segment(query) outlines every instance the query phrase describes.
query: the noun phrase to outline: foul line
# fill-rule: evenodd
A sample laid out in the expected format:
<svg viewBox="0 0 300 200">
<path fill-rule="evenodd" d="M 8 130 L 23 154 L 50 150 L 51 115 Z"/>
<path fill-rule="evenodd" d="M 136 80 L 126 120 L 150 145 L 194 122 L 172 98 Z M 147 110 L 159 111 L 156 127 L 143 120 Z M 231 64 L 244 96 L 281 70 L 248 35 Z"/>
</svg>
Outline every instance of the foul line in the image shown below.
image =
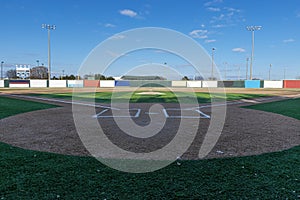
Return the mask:
<svg viewBox="0 0 300 200">
<path fill-rule="evenodd" d="M 108 107 L 110 106 L 97 105 L 96 103 L 94 104 L 85 103 L 81 102 L 72 101 L 62 100 L 47 98 L 38 97 L 22 95 L 17 95 L 7 94 L 7 96 L 19 97 L 24 98 L 38 100 L 53 102 L 68 104 L 72 104 L 85 106 L 101 108 L 116 110 L 122 110 L 118 108 Z"/>
</svg>

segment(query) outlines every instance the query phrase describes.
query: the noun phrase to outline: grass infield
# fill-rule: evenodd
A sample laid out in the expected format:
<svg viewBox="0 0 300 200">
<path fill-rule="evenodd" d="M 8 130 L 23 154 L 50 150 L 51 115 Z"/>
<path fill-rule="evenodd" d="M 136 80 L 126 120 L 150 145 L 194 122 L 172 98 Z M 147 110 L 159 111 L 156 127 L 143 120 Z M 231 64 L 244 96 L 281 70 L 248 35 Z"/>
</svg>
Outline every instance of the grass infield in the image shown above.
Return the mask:
<svg viewBox="0 0 300 200">
<path fill-rule="evenodd" d="M 2 96 L 0 96 L 0 119 L 11 116 L 21 113 L 27 112 L 44 109 L 53 108 L 58 106 L 55 105 L 47 104 L 29 101 L 24 100 L 20 100 L 6 97 Z"/>
<path fill-rule="evenodd" d="M 0 183 L 0 199 L 296 199 L 300 198 L 300 146 L 280 152 L 264 154 L 257 156 L 191 161 L 183 161 L 180 166 L 174 163 L 167 167 L 152 173 L 140 174 L 132 174 L 120 172 L 106 167 L 91 157 L 68 156 L 21 149 L 0 142 L 0 166 L 1 170 Z M 25 105 L 26 101 L 11 99 L 0 96 L 1 108 L 6 107 L 3 111 L 15 114 L 30 111 L 24 106 L 15 107 L 15 104 Z M 263 108 L 284 106 L 293 116 L 299 116 L 299 99 L 264 104 Z M 38 108 L 48 108 L 50 105 L 30 102 L 32 108 L 35 103 Z M 1 118 L 6 116 L 1 114 Z"/>
<path fill-rule="evenodd" d="M 178 103 L 179 101 L 185 103 L 191 103 L 191 96 L 196 96 L 198 103 L 210 103 L 212 98 L 216 101 L 222 101 L 226 100 L 229 101 L 243 99 L 250 99 L 269 96 L 262 94 L 241 94 L 231 93 L 223 94 L 217 93 L 197 92 L 192 94 L 185 92 L 176 92 L 176 94 L 170 91 L 164 91 L 162 95 L 142 95 L 138 94 L 142 91 L 134 92 L 131 96 L 131 94 L 127 92 L 118 92 L 114 93 L 110 92 L 85 93 L 76 93 L 76 100 L 85 100 L 94 99 L 98 103 L 111 103 L 112 93 L 115 102 L 128 102 L 129 99 L 131 103 Z M 72 99 L 72 93 L 64 93 L 42 94 L 36 94 L 32 93 L 30 95 L 48 98 Z"/>
<path fill-rule="evenodd" d="M 280 114 L 294 118 L 299 119 L 300 121 L 300 98 L 296 98 L 298 99 L 291 99 L 283 101 L 260 104 L 249 106 L 247 108 L 260 110 L 264 111 L 269 112 Z"/>
</svg>

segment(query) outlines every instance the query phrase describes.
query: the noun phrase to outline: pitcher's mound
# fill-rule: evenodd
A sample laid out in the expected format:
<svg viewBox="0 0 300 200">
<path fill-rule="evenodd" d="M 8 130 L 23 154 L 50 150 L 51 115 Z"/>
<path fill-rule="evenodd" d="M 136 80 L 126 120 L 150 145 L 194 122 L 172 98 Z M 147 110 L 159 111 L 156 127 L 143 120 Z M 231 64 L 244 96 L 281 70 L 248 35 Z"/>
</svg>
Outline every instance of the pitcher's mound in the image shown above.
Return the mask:
<svg viewBox="0 0 300 200">
<path fill-rule="evenodd" d="M 158 92 L 154 92 L 150 91 L 152 92 L 144 92 L 136 93 L 139 95 L 163 95 L 166 93 Z"/>
</svg>

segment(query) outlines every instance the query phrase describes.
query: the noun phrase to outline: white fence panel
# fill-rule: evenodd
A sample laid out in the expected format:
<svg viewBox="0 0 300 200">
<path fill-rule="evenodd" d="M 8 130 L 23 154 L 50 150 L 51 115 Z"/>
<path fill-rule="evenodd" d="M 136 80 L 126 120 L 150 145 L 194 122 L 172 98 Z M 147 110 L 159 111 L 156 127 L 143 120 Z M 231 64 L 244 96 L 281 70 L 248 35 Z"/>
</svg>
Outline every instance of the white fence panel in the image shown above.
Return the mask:
<svg viewBox="0 0 300 200">
<path fill-rule="evenodd" d="M 47 87 L 47 80 L 30 80 L 30 87 L 33 88 L 42 88 Z"/>
<path fill-rule="evenodd" d="M 68 86 L 66 84 L 66 80 L 50 80 L 49 83 L 49 87 L 58 87 L 62 88 Z"/>
<path fill-rule="evenodd" d="M 192 88 L 196 87 L 201 88 L 202 86 L 202 81 L 187 81 L 187 87 L 194 87 Z"/>
<path fill-rule="evenodd" d="M 264 88 L 283 88 L 283 81 L 264 81 Z"/>
<path fill-rule="evenodd" d="M 187 85 L 187 81 L 172 81 L 171 85 L 173 86 L 171 87 L 186 87 Z"/>
<path fill-rule="evenodd" d="M 100 80 L 100 88 L 103 87 L 115 87 L 115 81 L 113 80 Z"/>
<path fill-rule="evenodd" d="M 216 88 L 218 86 L 218 82 L 216 81 L 202 81 L 202 87 L 204 88 L 208 88 L 208 87 L 212 88 Z"/>
</svg>

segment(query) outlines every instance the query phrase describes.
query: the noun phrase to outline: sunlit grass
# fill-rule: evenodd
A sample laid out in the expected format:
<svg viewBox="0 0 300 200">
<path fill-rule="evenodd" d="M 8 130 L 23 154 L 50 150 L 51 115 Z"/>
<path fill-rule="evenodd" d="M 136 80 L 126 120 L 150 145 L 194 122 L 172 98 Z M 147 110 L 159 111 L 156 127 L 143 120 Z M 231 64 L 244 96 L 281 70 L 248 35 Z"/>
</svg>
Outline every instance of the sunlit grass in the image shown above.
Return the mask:
<svg viewBox="0 0 300 200">
<path fill-rule="evenodd" d="M 110 103 L 112 98 L 116 102 L 126 102 L 130 101 L 132 103 L 178 103 L 179 101 L 182 103 L 187 103 L 194 102 L 196 97 L 197 103 L 209 103 L 213 98 L 215 102 L 216 101 L 222 101 L 226 100 L 229 101 L 243 99 L 249 99 L 262 97 L 269 96 L 262 94 L 243 94 L 229 93 L 225 94 L 219 93 L 208 93 L 200 92 L 194 93 L 182 92 L 178 92 L 174 93 L 169 91 L 165 91 L 162 95 L 144 95 L 138 94 L 141 92 L 136 92 L 132 93 L 128 92 L 114 92 L 116 93 L 108 92 L 86 93 L 75 93 L 74 96 L 77 100 L 89 100 L 94 99 L 98 103 Z M 29 95 L 40 96 L 50 98 L 72 99 L 73 93 L 56 93 L 54 94 L 31 94 Z"/>
</svg>

